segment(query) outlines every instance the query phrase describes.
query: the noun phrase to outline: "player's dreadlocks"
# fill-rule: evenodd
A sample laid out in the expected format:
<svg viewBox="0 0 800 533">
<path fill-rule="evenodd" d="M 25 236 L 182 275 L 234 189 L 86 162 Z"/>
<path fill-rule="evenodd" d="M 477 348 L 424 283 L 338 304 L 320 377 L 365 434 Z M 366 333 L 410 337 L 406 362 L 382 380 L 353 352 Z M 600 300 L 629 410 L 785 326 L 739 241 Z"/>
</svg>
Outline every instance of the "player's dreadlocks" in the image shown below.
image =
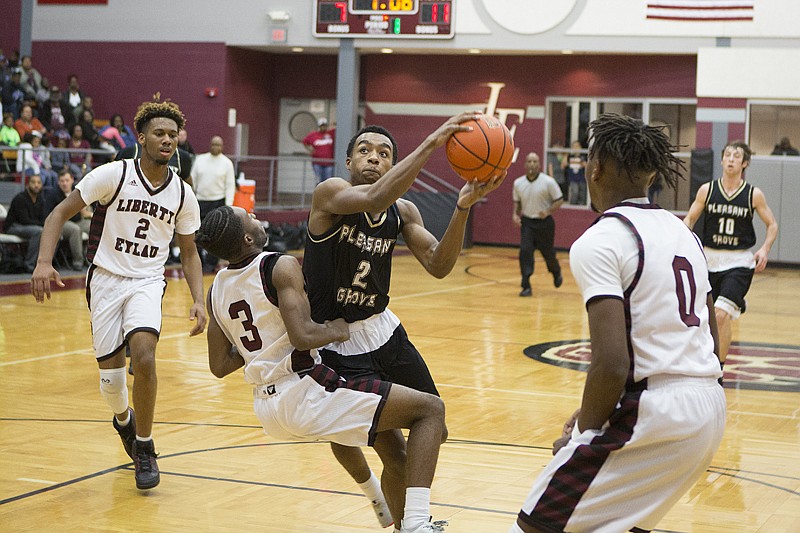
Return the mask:
<svg viewBox="0 0 800 533">
<path fill-rule="evenodd" d="M 590 123 L 589 158 L 596 157 L 601 163 L 611 159 L 615 161 L 620 172 L 622 172 L 632 181 L 638 176 L 656 173 L 655 180 L 661 177 L 668 186 L 675 189 L 678 179 L 683 179 L 684 162 L 673 154 L 678 148 L 670 144 L 669 136 L 664 132 L 665 126 L 649 126 L 639 120 L 613 113 L 607 113 Z"/>
<path fill-rule="evenodd" d="M 160 101 L 160 93 L 156 93 L 152 101 L 143 103 L 138 107 L 137 112 L 134 118 L 134 127 L 138 133 L 143 133 L 145 128 L 150 120 L 161 117 L 171 119 L 175 121 L 179 131 L 185 128 L 185 118 L 178 105 L 168 100 Z"/>
<path fill-rule="evenodd" d="M 241 220 L 230 206 L 223 206 L 213 210 L 207 214 L 195 236 L 195 241 L 197 245 L 205 249 L 211 254 L 229 261 L 236 259 L 241 253 L 244 231 L 244 226 Z"/>
</svg>

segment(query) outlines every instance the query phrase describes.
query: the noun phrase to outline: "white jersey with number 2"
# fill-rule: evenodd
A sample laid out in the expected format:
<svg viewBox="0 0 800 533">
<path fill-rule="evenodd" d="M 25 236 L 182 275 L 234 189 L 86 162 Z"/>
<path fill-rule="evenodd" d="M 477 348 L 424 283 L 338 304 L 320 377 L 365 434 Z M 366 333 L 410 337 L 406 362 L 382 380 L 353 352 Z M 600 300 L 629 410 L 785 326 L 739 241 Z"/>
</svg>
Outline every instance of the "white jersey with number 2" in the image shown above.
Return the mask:
<svg viewBox="0 0 800 533">
<path fill-rule="evenodd" d="M 91 171 L 76 186 L 86 204 L 98 203 L 93 216 L 89 235 L 88 258 L 93 264 L 117 275 L 135 278 L 146 278 L 163 274 L 173 234 L 192 235 L 200 227 L 199 206 L 192 190 L 170 169 L 164 184 L 154 189 L 141 170 L 138 160 L 129 159 L 105 164 Z"/>
</svg>

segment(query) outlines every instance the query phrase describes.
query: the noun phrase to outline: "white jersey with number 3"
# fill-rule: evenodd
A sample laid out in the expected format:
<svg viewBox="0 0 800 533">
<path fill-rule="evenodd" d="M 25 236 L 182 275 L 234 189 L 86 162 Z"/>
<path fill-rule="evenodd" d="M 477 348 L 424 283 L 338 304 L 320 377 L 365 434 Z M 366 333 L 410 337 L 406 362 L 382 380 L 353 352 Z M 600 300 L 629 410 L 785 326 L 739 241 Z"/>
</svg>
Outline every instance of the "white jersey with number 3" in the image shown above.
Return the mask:
<svg viewBox="0 0 800 533">
<path fill-rule="evenodd" d="M 163 274 L 173 234 L 192 235 L 200 227 L 199 206 L 191 188 L 169 169 L 165 183 L 154 189 L 140 168 L 139 161 L 130 159 L 109 163 L 98 167 L 85 176 L 76 186 L 86 204 L 98 203 L 93 216 L 89 237 L 88 258 L 93 264 L 117 275 L 135 278 L 146 278 Z"/>
<path fill-rule="evenodd" d="M 570 253 L 571 270 L 581 290 L 585 302 L 600 297 L 617 297 L 624 301 L 634 381 L 661 374 L 668 374 L 718 378 L 721 374 L 719 363 L 713 351 L 713 339 L 710 331 L 707 299 L 710 289 L 706 260 L 697 237 L 675 216 L 669 212 L 646 203 L 646 199 L 627 200 L 609 210 L 573 244 Z"/>
<path fill-rule="evenodd" d="M 272 271 L 281 254 L 262 252 L 244 264 L 232 264 L 218 272 L 210 289 L 210 311 L 224 334 L 245 361 L 244 375 L 247 382 L 253 384 L 264 384 L 292 374 L 301 369 L 293 367 L 293 353 L 297 352 L 290 342 L 285 324 L 278 308 L 277 291 L 272 282 Z M 302 358 L 302 369 L 322 362 L 316 350 L 312 350 Z"/>
</svg>

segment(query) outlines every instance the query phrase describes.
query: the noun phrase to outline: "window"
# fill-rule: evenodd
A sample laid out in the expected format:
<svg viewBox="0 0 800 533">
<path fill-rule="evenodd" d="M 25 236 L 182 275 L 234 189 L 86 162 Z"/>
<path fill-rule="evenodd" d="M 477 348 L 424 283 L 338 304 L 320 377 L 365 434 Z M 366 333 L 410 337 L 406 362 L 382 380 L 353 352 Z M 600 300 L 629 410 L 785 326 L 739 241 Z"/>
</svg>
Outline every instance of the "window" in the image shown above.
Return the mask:
<svg viewBox="0 0 800 533">
<path fill-rule="evenodd" d="M 696 146 L 696 99 L 645 99 L 623 98 L 568 98 L 556 97 L 548 99 L 546 121 L 546 165 L 543 171 L 552 174 L 562 187 L 566 200 L 573 205 L 589 206 L 590 199 L 582 186 L 575 185 L 570 189 L 567 169 L 570 163 L 570 153 L 586 154 L 589 123 L 603 113 L 617 113 L 640 119 L 652 125 L 666 125 L 672 143 L 680 147 L 679 156 L 688 164 L 691 150 Z M 685 183 L 679 183 L 677 191 L 663 190 L 654 200 L 667 209 L 688 209 L 688 169 Z M 581 149 L 576 152 L 572 146 L 575 141 L 581 142 Z M 800 130 L 796 136 L 800 141 Z M 571 191 L 574 198 L 569 199 Z M 800 113 L 800 105 L 796 108 Z"/>
<path fill-rule="evenodd" d="M 770 155 L 783 138 L 787 138 L 794 148 L 800 143 L 800 104 L 789 102 L 764 102 L 750 101 L 748 117 L 749 123 L 748 142 L 755 155 Z"/>
</svg>

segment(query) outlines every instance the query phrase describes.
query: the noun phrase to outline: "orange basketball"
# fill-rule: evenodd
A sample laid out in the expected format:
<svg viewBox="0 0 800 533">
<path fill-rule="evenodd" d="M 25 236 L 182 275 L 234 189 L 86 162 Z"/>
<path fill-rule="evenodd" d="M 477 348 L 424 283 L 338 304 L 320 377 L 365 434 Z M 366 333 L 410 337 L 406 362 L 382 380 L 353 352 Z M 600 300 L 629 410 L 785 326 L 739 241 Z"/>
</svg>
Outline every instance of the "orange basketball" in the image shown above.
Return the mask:
<svg viewBox="0 0 800 533">
<path fill-rule="evenodd" d="M 468 181 L 475 179 L 482 182 L 487 181 L 492 177 L 500 174 L 510 166 L 514 152 L 514 145 L 509 131 L 503 123 L 495 117 L 483 115 L 476 120 L 467 121 L 461 124 L 474 128 L 470 131 L 461 131 L 454 134 L 448 141 L 446 145 L 446 153 L 449 164 L 458 175 Z"/>
</svg>

